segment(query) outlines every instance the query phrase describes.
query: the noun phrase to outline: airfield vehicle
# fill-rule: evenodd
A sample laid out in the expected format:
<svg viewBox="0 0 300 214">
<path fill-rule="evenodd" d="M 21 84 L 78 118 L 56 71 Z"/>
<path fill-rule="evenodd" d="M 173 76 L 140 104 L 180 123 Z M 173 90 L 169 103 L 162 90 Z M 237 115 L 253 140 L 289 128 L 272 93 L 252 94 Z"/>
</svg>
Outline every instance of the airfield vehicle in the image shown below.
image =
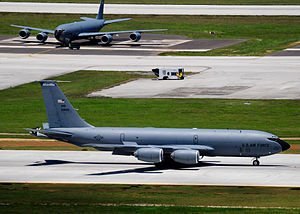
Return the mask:
<svg viewBox="0 0 300 214">
<path fill-rule="evenodd" d="M 156 68 L 151 70 L 156 75 L 159 80 L 183 80 L 184 78 L 184 69 L 182 68 Z"/>
</svg>

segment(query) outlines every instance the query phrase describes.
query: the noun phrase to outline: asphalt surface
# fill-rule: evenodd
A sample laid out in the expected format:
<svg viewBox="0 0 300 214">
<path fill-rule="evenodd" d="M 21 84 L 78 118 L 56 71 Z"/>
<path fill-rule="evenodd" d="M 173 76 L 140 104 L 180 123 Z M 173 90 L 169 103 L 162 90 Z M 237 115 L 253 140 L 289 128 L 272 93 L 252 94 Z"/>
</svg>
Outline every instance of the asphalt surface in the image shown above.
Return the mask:
<svg viewBox="0 0 300 214">
<path fill-rule="evenodd" d="M 22 151 L 4 150 L 0 152 L 0 182 L 34 182 L 57 183 L 101 183 L 144 184 L 175 184 L 182 185 L 186 184 L 197 185 L 215 185 L 238 186 L 242 185 L 249 186 L 300 186 L 300 155 L 277 155 L 260 158 L 261 166 L 252 166 L 251 158 L 211 157 L 203 157 L 201 165 L 176 169 L 166 169 L 160 170 L 156 168 L 151 164 L 139 161 L 135 157 L 119 156 L 114 156 L 107 152 L 69 151 Z"/>
<path fill-rule="evenodd" d="M 177 15 L 256 15 L 289 16 L 300 16 L 300 5 L 164 5 L 130 4 L 105 4 L 104 11 L 105 14 L 144 14 Z M 99 4 L 87 4 L 65 3 L 48 3 L 26 2 L 0 2 L 0 12 L 20 12 L 43 13 L 61 13 L 84 14 L 97 14 L 98 10 Z"/>
<path fill-rule="evenodd" d="M 38 42 L 33 36 L 25 40 L 15 36 L 0 36 L 0 53 L 11 53 L 34 54 L 52 54 L 91 55 L 127 55 L 139 56 L 156 55 L 163 52 L 178 52 L 182 51 L 189 52 L 203 52 L 247 41 L 243 39 L 199 39 L 191 40 L 184 36 L 157 34 L 150 34 L 147 33 L 143 34 L 141 40 L 137 42 L 133 42 L 129 41 L 129 34 L 114 36 L 114 39 L 109 46 L 95 43 L 85 40 L 76 41 L 75 43 L 81 45 L 80 50 L 71 50 L 66 47 L 59 47 L 60 43 L 52 37 L 47 40 L 44 44 Z"/>
<path fill-rule="evenodd" d="M 293 47 L 292 47 L 284 50 L 273 53 L 268 56 L 300 56 L 300 45 L 298 45 Z"/>
</svg>

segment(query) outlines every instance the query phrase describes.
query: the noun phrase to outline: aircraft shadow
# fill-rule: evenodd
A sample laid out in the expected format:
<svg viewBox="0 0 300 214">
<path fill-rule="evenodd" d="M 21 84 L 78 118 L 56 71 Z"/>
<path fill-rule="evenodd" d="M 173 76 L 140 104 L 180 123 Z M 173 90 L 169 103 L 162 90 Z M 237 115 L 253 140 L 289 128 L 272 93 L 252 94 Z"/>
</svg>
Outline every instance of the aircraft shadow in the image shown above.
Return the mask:
<svg viewBox="0 0 300 214">
<path fill-rule="evenodd" d="M 162 168 L 157 168 L 156 166 L 148 167 L 136 168 L 132 169 L 120 170 L 106 172 L 87 174 L 89 176 L 96 176 L 115 175 L 121 174 L 138 173 L 153 173 L 160 174 L 167 170 L 173 169 L 178 170 L 183 170 L 196 171 L 200 169 L 201 167 L 218 166 L 225 166 L 223 167 L 230 166 L 238 166 L 249 167 L 253 167 L 252 165 L 232 164 L 215 164 L 220 161 L 211 161 L 209 162 L 200 162 L 199 164 L 191 165 L 178 164 L 164 167 Z M 275 167 L 282 166 L 284 165 L 261 165 L 264 167 Z"/>
<path fill-rule="evenodd" d="M 155 166 L 150 167 L 146 167 L 130 169 L 113 171 L 97 173 L 87 174 L 87 175 L 91 176 L 95 176 L 112 175 L 122 174 L 137 173 L 146 173 L 161 174 L 166 170 L 174 169 L 179 170 L 181 170 L 196 171 L 200 169 L 195 168 L 195 165 L 185 165 L 177 164 L 179 165 L 174 165 L 167 167 L 162 168 L 158 168 Z"/>
<path fill-rule="evenodd" d="M 71 164 L 90 164 L 107 165 L 154 165 L 150 163 L 135 163 L 113 162 L 77 162 L 73 161 L 57 160 L 46 160 L 43 162 L 39 162 L 41 161 L 35 162 L 36 163 L 25 165 L 28 166 L 43 166 L 54 165 Z"/>
<path fill-rule="evenodd" d="M 14 42 L 18 42 L 26 44 L 36 44 L 40 46 L 49 45 L 47 44 L 56 45 L 60 45 L 60 43 L 58 42 L 44 42 L 42 43 L 38 41 L 33 41 L 23 40 L 25 41 L 21 40 L 13 40 Z"/>
</svg>

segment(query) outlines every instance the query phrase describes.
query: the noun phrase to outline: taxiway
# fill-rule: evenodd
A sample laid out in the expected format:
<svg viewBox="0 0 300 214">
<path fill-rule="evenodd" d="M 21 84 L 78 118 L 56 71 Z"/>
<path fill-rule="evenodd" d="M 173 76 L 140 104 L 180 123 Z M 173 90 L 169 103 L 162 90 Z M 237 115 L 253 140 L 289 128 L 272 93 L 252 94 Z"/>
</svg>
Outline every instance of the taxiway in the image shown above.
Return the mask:
<svg viewBox="0 0 300 214">
<path fill-rule="evenodd" d="M 254 99 L 300 99 L 300 71 L 299 73 L 300 62 L 299 57 L 217 57 L 161 56 L 121 56 L 99 55 L 67 55 L 45 54 L 16 54 L 0 53 L 0 89 L 12 87 L 34 81 L 57 76 L 79 70 L 99 70 L 122 71 L 147 71 L 151 72 L 151 68 L 162 67 L 184 67 L 185 71 L 201 73 L 189 77 L 182 81 L 170 81 L 140 80 L 116 87 L 104 91 L 102 95 L 112 97 L 170 97 L 193 98 L 231 98 Z"/>
<path fill-rule="evenodd" d="M 107 152 L 69 151 L 20 151 L 4 150 L 0 152 L 0 182 L 68 183 L 106 183 L 115 184 L 119 183 L 128 184 L 145 184 L 208 185 L 244 186 L 300 186 L 300 155 L 292 155 L 280 154 L 261 158 L 261 166 L 251 166 L 251 158 L 213 157 L 204 157 L 203 161 L 197 166 L 175 169 L 166 169 L 160 170 L 156 168 L 151 164 L 139 161 L 135 157 L 119 156 L 114 156 Z"/>
<path fill-rule="evenodd" d="M 60 55 L 64 54 L 81 55 L 134 55 L 138 56 L 155 55 L 164 52 L 203 52 L 236 44 L 247 41 L 248 40 L 242 39 L 189 39 L 185 36 L 144 33 L 140 41 L 134 42 L 129 41 L 129 34 L 114 35 L 114 39 L 110 45 L 102 45 L 98 40 L 98 43 L 93 43 L 87 40 L 81 40 L 74 42 L 81 45 L 80 50 L 71 50 L 67 47 L 59 47 L 60 43 L 55 38 L 51 37 L 44 43 L 38 42 L 35 37 L 30 37 L 25 40 L 15 36 L 8 36 L 0 35 L 0 53 L 17 53 L 40 54 L 56 54 Z"/>
</svg>

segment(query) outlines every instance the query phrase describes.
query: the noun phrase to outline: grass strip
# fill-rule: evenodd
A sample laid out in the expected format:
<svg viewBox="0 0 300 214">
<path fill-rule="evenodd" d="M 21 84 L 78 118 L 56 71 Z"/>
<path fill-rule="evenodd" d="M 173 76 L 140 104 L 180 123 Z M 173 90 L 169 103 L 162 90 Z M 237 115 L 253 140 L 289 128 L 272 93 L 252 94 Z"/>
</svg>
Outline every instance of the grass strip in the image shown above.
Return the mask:
<svg viewBox="0 0 300 214">
<path fill-rule="evenodd" d="M 133 20 L 125 23 L 117 23 L 103 27 L 103 31 L 127 30 L 142 29 L 149 29 L 166 28 L 171 30 L 164 32 L 158 32 L 160 33 L 182 35 L 186 36 L 192 39 L 249 39 L 246 42 L 207 52 L 195 53 L 186 52 L 174 53 L 164 53 L 161 55 L 195 55 L 199 56 L 203 55 L 207 56 L 262 56 L 297 44 L 300 39 L 300 16 L 208 16 L 173 16 L 151 15 L 129 15 Z M 78 14 L 74 15 L 58 14 L 44 14 L 22 13 L 22 17 L 17 13 L 0 13 L 0 34 L 14 35 L 18 34 L 19 29 L 8 26 L 14 24 L 50 29 L 54 29 L 61 24 L 70 22 L 79 21 L 79 16 L 87 16 Z M 107 15 L 104 17 L 108 20 L 111 19 L 124 18 L 124 15 Z M 216 33 L 213 35 L 209 34 L 212 30 Z M 91 15 L 93 18 L 95 15 Z"/>
<path fill-rule="evenodd" d="M 169 213 L 195 212 L 216 213 L 291 213 L 299 213 L 300 203 L 299 205 L 300 188 L 259 187 L 194 186 L 148 185 L 115 185 L 93 184 L 26 184 L 2 183 L 0 186 L 0 213 L 18 213 L 28 211 L 32 213 L 82 212 L 87 213 L 97 212 L 106 213 L 110 212 L 117 213 L 125 213 L 129 212 L 146 213 L 152 212 L 159 213 L 163 211 Z"/>
<path fill-rule="evenodd" d="M 298 100 L 251 100 L 249 105 L 245 105 L 245 100 L 213 99 L 133 99 L 89 98 L 84 96 L 90 92 L 114 85 L 129 79 L 140 78 L 144 76 L 129 72 L 91 71 L 80 71 L 53 78 L 57 80 L 68 80 L 72 83 L 63 83 L 59 84 L 63 91 L 82 117 L 88 122 L 95 126 L 104 127 L 158 127 L 181 128 L 210 128 L 249 129 L 260 130 L 270 132 L 282 137 L 291 137 L 300 136 L 300 113 L 299 115 L 300 103 Z M 31 128 L 36 127 L 47 121 L 44 104 L 40 87 L 38 83 L 31 83 L 0 91 L 0 113 L 1 117 L 0 130 L 1 133 L 27 133 L 23 128 L 27 127 Z"/>
</svg>

